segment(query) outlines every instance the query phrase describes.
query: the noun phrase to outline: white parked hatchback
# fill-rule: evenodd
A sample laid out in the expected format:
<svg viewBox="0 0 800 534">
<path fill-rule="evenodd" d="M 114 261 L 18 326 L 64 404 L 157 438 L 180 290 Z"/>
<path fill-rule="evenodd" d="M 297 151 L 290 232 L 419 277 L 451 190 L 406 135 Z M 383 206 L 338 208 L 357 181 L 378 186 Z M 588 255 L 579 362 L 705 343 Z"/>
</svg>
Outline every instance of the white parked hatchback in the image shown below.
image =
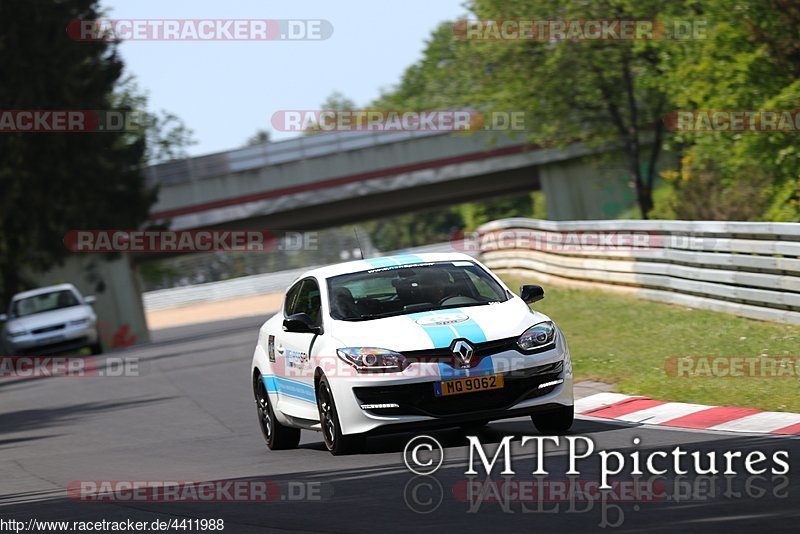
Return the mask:
<svg viewBox="0 0 800 534">
<path fill-rule="evenodd" d="M 572 365 L 563 332 L 546 316 L 530 309 L 529 305 L 545 296 L 541 286 L 522 285 L 520 298 L 510 291 L 501 280 L 479 262 L 461 253 L 406 255 L 362 260 L 310 270 L 288 288 L 282 310 L 261 326 L 250 373 L 261 429 L 269 449 L 295 448 L 299 442 L 301 429 L 321 431 L 327 448 L 336 455 L 360 450 L 366 436 L 379 433 L 423 429 L 428 427 L 457 426 L 474 429 L 496 419 L 529 415 L 540 432 L 559 433 L 569 429 L 573 421 Z"/>
</svg>

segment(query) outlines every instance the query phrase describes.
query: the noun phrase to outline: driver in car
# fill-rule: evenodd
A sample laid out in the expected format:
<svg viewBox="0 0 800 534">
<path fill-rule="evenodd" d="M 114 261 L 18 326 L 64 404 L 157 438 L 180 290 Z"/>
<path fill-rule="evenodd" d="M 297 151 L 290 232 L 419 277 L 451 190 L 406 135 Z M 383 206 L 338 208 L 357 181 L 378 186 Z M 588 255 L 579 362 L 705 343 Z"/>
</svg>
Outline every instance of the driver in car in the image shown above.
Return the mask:
<svg viewBox="0 0 800 534">
<path fill-rule="evenodd" d="M 427 297 L 429 302 L 437 305 L 448 296 L 452 296 L 451 287 L 451 281 L 449 275 L 445 272 L 433 268 L 429 268 L 419 273 L 422 280 L 422 285 L 427 291 Z"/>
</svg>

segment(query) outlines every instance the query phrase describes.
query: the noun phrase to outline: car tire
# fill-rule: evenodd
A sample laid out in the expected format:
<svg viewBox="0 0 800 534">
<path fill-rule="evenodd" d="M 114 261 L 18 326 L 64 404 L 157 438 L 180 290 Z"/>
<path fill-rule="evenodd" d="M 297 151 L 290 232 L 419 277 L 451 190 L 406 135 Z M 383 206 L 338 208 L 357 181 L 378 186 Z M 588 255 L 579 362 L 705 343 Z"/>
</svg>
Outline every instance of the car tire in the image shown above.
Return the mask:
<svg viewBox="0 0 800 534">
<path fill-rule="evenodd" d="M 299 445 L 301 434 L 301 429 L 284 426 L 278 421 L 270 402 L 266 387 L 263 380 L 259 374 L 255 388 L 255 398 L 259 420 L 259 424 L 265 441 L 270 450 L 279 450 L 294 449 Z"/>
<path fill-rule="evenodd" d="M 533 423 L 538 431 L 543 434 L 554 435 L 566 433 L 572 426 L 574 419 L 574 406 L 562 406 L 555 410 L 540 414 L 536 414 L 531 416 Z"/>
<path fill-rule="evenodd" d="M 331 390 L 327 378 L 323 376 L 318 383 L 316 395 L 322 433 L 326 448 L 332 454 L 336 456 L 358 453 L 362 451 L 366 442 L 364 434 L 343 435 L 341 431 L 340 421 Z"/>
<path fill-rule="evenodd" d="M 98 355 L 103 354 L 103 350 L 102 345 L 98 340 L 98 342 L 90 346 L 90 351 L 92 355 Z"/>
</svg>

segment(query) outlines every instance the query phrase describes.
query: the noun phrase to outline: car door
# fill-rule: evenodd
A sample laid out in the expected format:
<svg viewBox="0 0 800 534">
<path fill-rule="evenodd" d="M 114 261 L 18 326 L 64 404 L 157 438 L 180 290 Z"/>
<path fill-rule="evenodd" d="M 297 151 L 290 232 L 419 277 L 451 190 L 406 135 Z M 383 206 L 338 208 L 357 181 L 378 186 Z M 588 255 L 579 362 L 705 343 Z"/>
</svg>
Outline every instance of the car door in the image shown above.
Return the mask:
<svg viewBox="0 0 800 534">
<path fill-rule="evenodd" d="M 313 342 L 317 335 L 312 333 L 289 332 L 282 330 L 276 335 L 276 351 L 277 386 L 279 394 L 279 405 L 282 412 L 295 417 L 310 420 L 318 419 L 313 379 L 313 370 L 310 357 Z M 306 313 L 317 325 L 321 326 L 321 297 L 319 285 L 314 278 L 307 278 L 299 282 L 288 291 L 284 309 L 284 317 L 299 313 Z"/>
</svg>

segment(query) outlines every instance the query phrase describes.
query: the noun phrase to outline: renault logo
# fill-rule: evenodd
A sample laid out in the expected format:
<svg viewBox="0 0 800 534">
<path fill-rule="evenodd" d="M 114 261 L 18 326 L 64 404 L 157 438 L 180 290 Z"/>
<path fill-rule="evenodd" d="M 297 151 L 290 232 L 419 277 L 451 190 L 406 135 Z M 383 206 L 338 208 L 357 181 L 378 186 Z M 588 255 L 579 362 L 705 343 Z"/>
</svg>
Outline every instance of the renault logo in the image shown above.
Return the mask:
<svg viewBox="0 0 800 534">
<path fill-rule="evenodd" d="M 451 349 L 456 359 L 460 364 L 462 368 L 468 368 L 470 364 L 470 361 L 474 352 L 473 346 L 466 341 L 462 340 L 459 340 L 454 342 Z"/>
</svg>

